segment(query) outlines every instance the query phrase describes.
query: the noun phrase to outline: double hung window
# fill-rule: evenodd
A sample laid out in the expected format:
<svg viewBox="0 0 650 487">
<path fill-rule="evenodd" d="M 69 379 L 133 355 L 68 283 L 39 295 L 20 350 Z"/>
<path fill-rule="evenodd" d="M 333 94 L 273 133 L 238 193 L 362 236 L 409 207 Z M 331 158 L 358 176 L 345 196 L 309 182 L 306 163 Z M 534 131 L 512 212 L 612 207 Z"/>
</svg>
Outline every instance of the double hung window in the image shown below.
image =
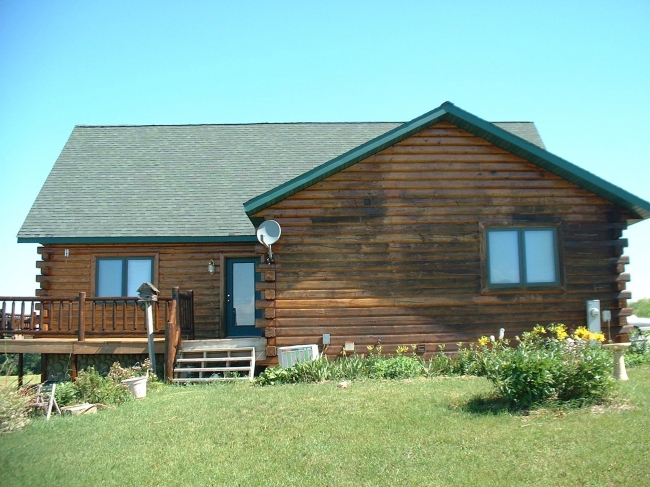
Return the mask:
<svg viewBox="0 0 650 487">
<path fill-rule="evenodd" d="M 153 265 L 154 259 L 149 257 L 138 257 L 116 258 L 111 257 L 109 258 L 96 258 L 96 297 L 124 297 L 122 296 L 134 297 L 138 296 L 137 290 L 143 282 L 153 282 Z"/>
<path fill-rule="evenodd" d="M 486 228 L 487 265 L 487 283 L 489 288 L 516 287 L 560 286 L 560 278 L 557 228 Z"/>
</svg>

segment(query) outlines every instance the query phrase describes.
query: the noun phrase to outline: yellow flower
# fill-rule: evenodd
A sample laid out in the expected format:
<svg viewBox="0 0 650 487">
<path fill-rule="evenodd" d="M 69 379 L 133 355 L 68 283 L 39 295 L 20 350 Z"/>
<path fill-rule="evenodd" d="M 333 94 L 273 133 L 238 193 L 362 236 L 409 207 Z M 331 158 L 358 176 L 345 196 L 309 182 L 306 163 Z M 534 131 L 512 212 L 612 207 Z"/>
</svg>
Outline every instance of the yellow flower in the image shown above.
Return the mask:
<svg viewBox="0 0 650 487">
<path fill-rule="evenodd" d="M 582 326 L 577 329 L 574 333 L 573 337 L 576 339 L 595 341 L 599 341 L 601 342 L 605 341 L 605 337 L 603 333 L 596 333 L 589 331 L 586 327 Z"/>
<path fill-rule="evenodd" d="M 545 334 L 547 333 L 546 329 L 542 326 L 538 324 L 533 329 L 532 333 L 538 335 Z"/>
<path fill-rule="evenodd" d="M 562 324 L 551 324 L 553 325 L 549 325 L 548 329 L 554 334 L 556 339 L 561 340 L 566 339 L 564 338 L 570 337 L 569 336 L 566 330 L 566 326 Z"/>
<path fill-rule="evenodd" d="M 605 341 L 605 337 L 603 333 L 590 333 L 590 340 L 593 340 L 603 342 Z"/>
<path fill-rule="evenodd" d="M 489 344 L 490 342 L 490 338 L 486 336 L 483 336 L 478 339 L 478 344 L 481 346 L 485 346 Z"/>
</svg>

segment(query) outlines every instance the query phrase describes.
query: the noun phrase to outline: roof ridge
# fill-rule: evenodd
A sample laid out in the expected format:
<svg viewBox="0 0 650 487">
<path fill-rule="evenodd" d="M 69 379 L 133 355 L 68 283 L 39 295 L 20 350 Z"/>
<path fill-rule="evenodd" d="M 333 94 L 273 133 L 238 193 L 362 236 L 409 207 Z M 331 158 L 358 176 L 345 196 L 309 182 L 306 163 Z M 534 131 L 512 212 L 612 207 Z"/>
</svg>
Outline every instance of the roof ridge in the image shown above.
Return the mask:
<svg viewBox="0 0 650 487">
<path fill-rule="evenodd" d="M 255 122 L 233 123 L 208 123 L 186 124 L 102 124 L 95 125 L 93 124 L 76 124 L 75 127 L 84 128 L 119 128 L 162 127 L 190 127 L 213 126 L 236 126 L 269 125 L 307 125 L 362 124 L 401 124 L 406 123 L 403 121 L 343 121 L 339 122 Z"/>
</svg>

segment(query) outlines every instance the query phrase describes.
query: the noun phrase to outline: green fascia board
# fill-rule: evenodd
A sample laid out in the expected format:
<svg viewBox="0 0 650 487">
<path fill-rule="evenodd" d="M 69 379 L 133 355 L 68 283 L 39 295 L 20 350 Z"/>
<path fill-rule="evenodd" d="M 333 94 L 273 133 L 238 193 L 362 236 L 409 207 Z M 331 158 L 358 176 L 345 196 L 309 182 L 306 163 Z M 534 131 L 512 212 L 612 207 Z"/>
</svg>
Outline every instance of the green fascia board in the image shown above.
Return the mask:
<svg viewBox="0 0 650 487">
<path fill-rule="evenodd" d="M 208 236 L 186 237 L 179 236 L 141 237 L 43 237 L 17 238 L 18 243 L 59 244 L 157 244 L 180 243 L 242 243 L 257 242 L 256 236 L 252 235 L 245 235 L 243 236 Z"/>
<path fill-rule="evenodd" d="M 551 172 L 631 212 L 642 220 L 650 217 L 650 203 L 599 177 L 582 168 L 535 145 L 497 126 L 479 118 L 449 103 L 447 115 L 444 119 L 482 138 Z"/>
<path fill-rule="evenodd" d="M 457 107 L 450 102 L 445 102 L 441 106 L 351 150 L 283 184 L 244 203 L 245 212 L 249 217 L 302 190 L 307 188 L 344 169 L 383 150 L 441 121 L 447 121 L 543 168 L 629 211 L 642 220 L 650 217 L 650 203 L 547 151 L 499 127 Z"/>
</svg>

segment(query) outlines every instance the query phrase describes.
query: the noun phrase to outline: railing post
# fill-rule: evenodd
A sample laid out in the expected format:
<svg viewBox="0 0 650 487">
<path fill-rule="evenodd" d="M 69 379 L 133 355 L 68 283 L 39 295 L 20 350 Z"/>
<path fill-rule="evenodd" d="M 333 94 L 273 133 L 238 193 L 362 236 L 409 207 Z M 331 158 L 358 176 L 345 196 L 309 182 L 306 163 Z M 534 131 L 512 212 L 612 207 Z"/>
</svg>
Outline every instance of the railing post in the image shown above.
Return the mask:
<svg viewBox="0 0 650 487">
<path fill-rule="evenodd" d="M 173 371 L 177 349 L 178 340 L 177 327 L 178 329 L 177 316 L 177 312 L 179 304 L 179 287 L 174 287 L 172 290 L 172 295 L 171 308 L 169 311 L 169 320 L 166 320 L 165 329 L 165 380 L 171 382 L 174 376 Z"/>
<path fill-rule="evenodd" d="M 85 341 L 85 312 L 86 292 L 80 292 L 79 294 L 78 301 L 79 305 L 78 310 L 78 341 Z"/>
</svg>

